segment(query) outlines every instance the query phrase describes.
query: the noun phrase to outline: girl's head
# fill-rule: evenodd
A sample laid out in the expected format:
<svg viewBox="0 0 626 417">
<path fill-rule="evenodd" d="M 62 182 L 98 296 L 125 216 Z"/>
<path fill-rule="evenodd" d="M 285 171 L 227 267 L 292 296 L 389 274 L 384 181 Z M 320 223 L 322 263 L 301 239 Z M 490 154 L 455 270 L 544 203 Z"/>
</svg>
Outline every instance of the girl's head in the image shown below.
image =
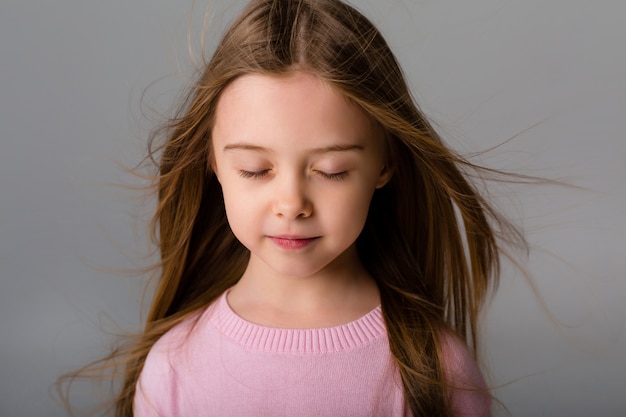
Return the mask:
<svg viewBox="0 0 626 417">
<path fill-rule="evenodd" d="M 168 127 L 169 140 L 162 146 L 159 183 L 160 205 L 156 216 L 164 270 L 160 289 L 151 316 L 156 318 L 203 305 L 204 293 L 225 289 L 236 282 L 248 260 L 248 253 L 234 237 L 227 223 L 221 187 L 214 173 L 214 131 L 218 106 L 225 90 L 254 76 L 286 81 L 305 73 L 341 96 L 368 118 L 381 137 L 383 162 L 389 183 L 374 194 L 365 227 L 358 240 L 359 254 L 379 284 L 399 293 L 418 294 L 433 315 L 465 332 L 468 319 L 475 315 L 488 287 L 488 279 L 497 261 L 496 244 L 487 217 L 493 213 L 467 181 L 457 165 L 467 163 L 446 148 L 414 103 L 393 54 L 377 29 L 355 9 L 337 0 L 252 0 L 228 30 L 188 95 L 178 115 Z M 472 284 L 452 285 L 460 277 L 472 277 Z M 395 270 L 402 283 L 389 277 L 389 269 Z M 467 257 L 461 235 L 464 231 L 467 237 Z"/>
<path fill-rule="evenodd" d="M 447 415 L 444 378 L 438 356 L 438 331 L 447 326 L 474 343 L 477 316 L 488 289 L 497 276 L 498 254 L 495 231 L 508 225 L 496 215 L 466 179 L 461 168 L 476 168 L 447 149 L 413 101 L 397 62 L 379 31 L 359 12 L 338 0 L 252 0 L 227 32 L 186 97 L 178 113 L 165 128 L 167 140 L 150 151 L 159 162 L 158 192 L 159 202 L 153 225 L 161 252 L 161 276 L 143 339 L 135 348 L 118 410 L 129 409 L 138 375 L 150 345 L 183 318 L 208 304 L 239 280 L 251 255 L 232 232 L 245 240 L 255 220 L 237 205 L 254 205 L 256 200 L 268 195 L 262 178 L 267 167 L 253 153 L 286 152 L 281 146 L 296 132 L 306 139 L 302 148 L 297 148 L 299 161 L 312 169 L 316 180 L 326 181 L 324 188 L 315 188 L 315 199 L 323 192 L 339 202 L 340 219 L 349 219 L 339 244 L 348 247 L 356 239 L 354 252 L 378 284 L 391 348 L 402 377 L 407 399 L 414 415 Z M 286 97 L 282 108 L 310 105 L 308 120 L 299 112 L 284 114 L 275 106 L 251 115 L 249 109 L 262 109 L 262 100 L 278 90 Z M 299 201 L 286 201 L 276 209 L 286 216 L 308 216 L 307 197 L 295 194 Z M 277 224 L 263 225 L 279 239 L 283 234 L 315 239 L 316 230 L 291 230 Z M 256 144 L 241 127 L 245 122 L 258 123 L 265 142 Z M 361 164 L 353 182 L 339 182 L 342 173 L 353 159 Z M 335 167 L 330 158 L 302 157 L 328 151 L 339 156 Z M 340 108 L 319 108 L 320 94 Z M 287 181 L 271 193 L 288 193 L 294 185 Z M 263 120 L 266 116 L 274 122 L 284 118 L 287 131 Z M 319 265 L 313 261 L 301 273 L 308 273 Z M 297 132 L 296 118 L 303 120 L 302 132 Z M 225 204 L 233 221 L 233 232 L 228 223 Z M 220 182 L 228 185 L 224 194 Z M 256 99 L 255 106 L 245 106 Z"/>
</svg>

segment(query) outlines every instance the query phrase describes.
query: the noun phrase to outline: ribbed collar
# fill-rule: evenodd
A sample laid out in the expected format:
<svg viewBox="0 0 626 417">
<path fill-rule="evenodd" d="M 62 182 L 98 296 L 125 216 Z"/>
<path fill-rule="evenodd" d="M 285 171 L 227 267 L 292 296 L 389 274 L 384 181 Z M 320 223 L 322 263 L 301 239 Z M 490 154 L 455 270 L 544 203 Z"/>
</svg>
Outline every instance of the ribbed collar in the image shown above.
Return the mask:
<svg viewBox="0 0 626 417">
<path fill-rule="evenodd" d="M 215 327 L 228 338 L 248 349 L 279 353 L 315 353 L 320 354 L 344 351 L 360 347 L 386 335 L 386 331 L 380 305 L 357 320 L 338 326 L 326 328 L 302 329 L 289 329 L 265 327 L 247 321 L 238 316 L 230 307 L 226 297 L 228 292 L 226 292 L 216 300 L 213 306 L 210 320 Z"/>
</svg>

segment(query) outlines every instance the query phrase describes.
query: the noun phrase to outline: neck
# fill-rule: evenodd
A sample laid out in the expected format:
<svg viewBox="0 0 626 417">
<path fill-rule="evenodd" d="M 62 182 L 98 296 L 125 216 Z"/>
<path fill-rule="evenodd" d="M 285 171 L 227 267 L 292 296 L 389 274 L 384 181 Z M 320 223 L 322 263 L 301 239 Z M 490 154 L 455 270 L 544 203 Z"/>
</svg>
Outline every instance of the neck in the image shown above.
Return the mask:
<svg viewBox="0 0 626 417">
<path fill-rule="evenodd" d="M 354 252 L 347 261 L 333 263 L 322 270 L 307 276 L 295 276 L 276 273 L 262 261 L 252 256 L 245 272 L 239 282 L 233 287 L 228 296 L 228 301 L 231 307 L 238 315 L 247 320 L 264 326 L 290 328 L 312 328 L 336 326 L 355 320 L 372 310 L 380 303 L 378 289 L 373 279 L 365 269 Z"/>
</svg>

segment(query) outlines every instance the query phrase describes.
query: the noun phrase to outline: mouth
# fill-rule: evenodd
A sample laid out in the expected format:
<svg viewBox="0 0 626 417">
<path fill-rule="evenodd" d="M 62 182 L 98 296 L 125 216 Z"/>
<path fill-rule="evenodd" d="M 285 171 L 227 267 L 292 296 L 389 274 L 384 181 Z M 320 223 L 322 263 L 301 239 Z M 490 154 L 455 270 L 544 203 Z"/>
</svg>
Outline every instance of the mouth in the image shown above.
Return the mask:
<svg viewBox="0 0 626 417">
<path fill-rule="evenodd" d="M 283 249 L 290 250 L 296 250 L 305 248 L 314 243 L 320 237 L 314 237 L 308 238 L 296 236 L 269 236 L 269 237 L 275 245 Z"/>
</svg>

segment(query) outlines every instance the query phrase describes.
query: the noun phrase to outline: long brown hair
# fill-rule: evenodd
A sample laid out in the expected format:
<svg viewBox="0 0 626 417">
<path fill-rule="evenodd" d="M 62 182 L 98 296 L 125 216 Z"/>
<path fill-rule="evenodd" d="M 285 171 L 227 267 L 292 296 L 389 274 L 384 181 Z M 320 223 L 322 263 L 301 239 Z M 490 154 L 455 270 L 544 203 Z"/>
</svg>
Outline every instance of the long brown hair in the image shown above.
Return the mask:
<svg viewBox="0 0 626 417">
<path fill-rule="evenodd" d="M 470 173 L 482 170 L 448 149 L 413 100 L 396 59 L 379 31 L 360 12 L 338 0 L 252 0 L 224 35 L 215 52 L 187 94 L 177 113 L 150 143 L 150 153 L 160 169 L 155 183 L 158 205 L 152 226 L 160 251 L 160 277 L 144 331 L 125 348 L 106 358 L 124 364 L 123 385 L 114 403 L 117 417 L 131 416 L 135 387 L 149 349 L 163 334 L 185 318 L 211 303 L 242 276 L 249 254 L 230 231 L 226 218 L 221 191 L 210 165 L 211 133 L 217 102 L 224 88 L 239 76 L 251 73 L 277 75 L 306 70 L 322 79 L 358 105 L 384 130 L 392 179 L 374 195 L 365 227 L 356 243 L 362 261 L 378 284 L 390 347 L 402 379 L 407 404 L 414 416 L 451 416 L 446 393 L 447 384 L 439 354 L 441 328 L 451 329 L 471 346 L 476 347 L 478 314 L 490 289 L 497 285 L 502 243 L 524 242 L 516 229 L 494 211 L 470 180 Z M 155 140 L 164 135 L 164 143 Z"/>
</svg>

